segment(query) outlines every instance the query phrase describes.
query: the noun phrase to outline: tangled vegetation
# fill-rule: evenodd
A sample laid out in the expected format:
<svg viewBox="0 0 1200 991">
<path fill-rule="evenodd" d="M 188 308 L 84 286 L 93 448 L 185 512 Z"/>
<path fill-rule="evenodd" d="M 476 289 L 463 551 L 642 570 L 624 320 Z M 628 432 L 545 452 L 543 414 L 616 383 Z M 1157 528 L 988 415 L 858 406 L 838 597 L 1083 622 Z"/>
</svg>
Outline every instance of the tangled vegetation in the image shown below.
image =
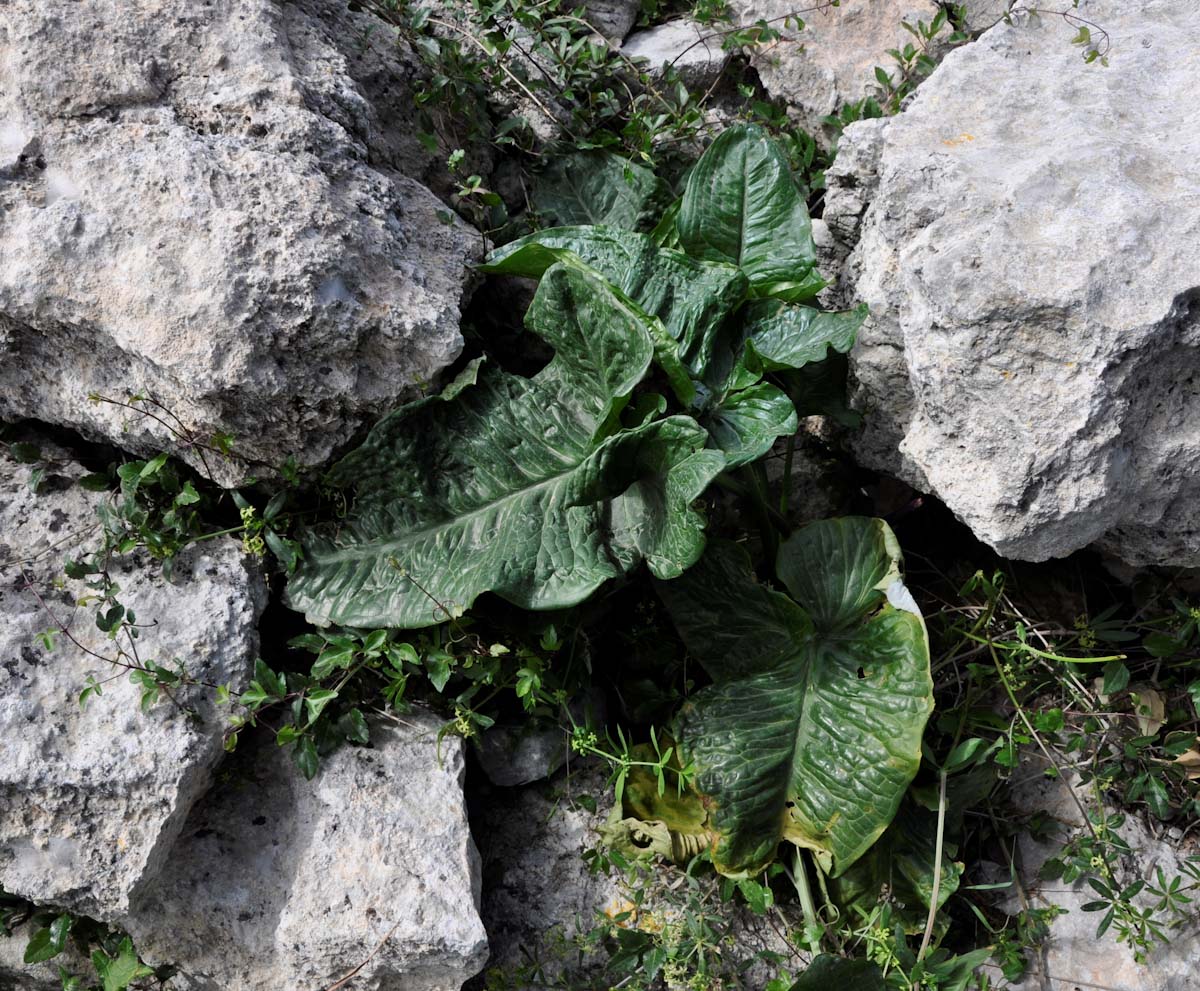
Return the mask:
<svg viewBox="0 0 1200 991">
<path fill-rule="evenodd" d="M 795 447 L 804 416 L 840 417 L 846 355 L 866 310 L 824 311 L 809 214 L 834 147 L 794 130 L 781 110 L 744 83 L 745 120 L 719 132 L 695 162 L 688 151 L 711 131 L 705 100 L 669 72 L 655 79 L 595 36 L 568 3 L 471 0 L 456 17 L 414 4 L 361 0 L 420 52 L 430 72 L 419 94 L 431 147 L 451 147 L 458 210 L 504 242 L 480 268 L 491 277 L 539 280 L 523 319 L 522 353 L 476 353 L 441 390 L 388 414 L 329 472 L 314 478 L 288 465 L 236 492 L 223 492 L 164 456 L 115 464 L 80 483 L 103 493 L 98 549 L 66 565 L 146 708 L 170 704 L 191 678 L 186 659 L 140 657 L 138 623 L 109 572 L 113 558 L 140 548 L 169 568 L 195 542 L 236 534 L 249 554 L 273 560 L 276 586 L 308 623 L 257 663 L 250 686 L 206 685 L 230 710 L 227 749 L 252 729 L 271 733 L 309 779 L 334 747 L 370 744 L 370 714 L 428 703 L 446 715 L 443 732 L 473 740 L 499 723 L 525 719 L 564 730 L 575 753 L 610 764 L 613 803 L 602 846 L 585 853 L 592 869 L 625 874 L 632 900 L 567 939 L 600 966 L 591 988 L 738 988 L 750 963 L 770 969 L 767 991 L 992 987 L 1022 977 L 1055 909 L 1000 904 L 1005 892 L 1023 899 L 1015 846 L 1021 833 L 1053 839 L 1059 826 L 1011 805 L 1008 786 L 1022 766 L 1048 778 L 1076 777 L 1080 821 L 1043 873 L 1092 887 L 1098 935 L 1112 929 L 1139 960 L 1193 917 L 1200 861 L 1186 861 L 1180 875 L 1125 878 L 1127 816 L 1169 824 L 1200 817 L 1200 615 L 1195 590 L 1159 574 L 1131 593 L 1082 577 L 1062 597 L 1082 606 L 1065 625 L 1060 610 L 1031 611 L 1038 579 L 1019 576 L 976 547 L 951 561 L 926 533 L 916 565 L 902 574 L 905 511 L 812 521 L 792 490 Z M 127 938 L 95 923 L 0 894 L 0 928 L 32 923 L 26 962 L 55 960 L 73 941 L 90 961 L 96 980 L 62 969 L 63 991 L 169 985 L 171 972 L 142 966 Z M 947 7 L 878 73 L 879 94 L 830 118 L 832 131 L 860 117 L 894 113 L 932 62 L 925 50 L 940 33 L 961 41 L 961 14 Z M 527 209 L 518 221 L 465 162 L 484 147 L 535 162 Z M 735 910 L 779 919 L 790 953 L 736 954 Z M 186 438 L 151 397 L 95 397 L 157 418 L 207 457 L 237 457 L 236 438 Z M 697 10 L 730 50 L 771 42 L 786 25 L 718 26 L 719 3 Z M 552 975 L 536 960 L 526 972 L 488 974 L 489 988 L 530 980 L 579 989 L 589 977 Z M 621 701 L 610 725 L 591 724 L 576 704 L 596 687 Z M 11 442 L 9 454 L 36 465 L 35 486 L 53 467 L 32 444 Z M 566 147 L 539 140 L 534 117 L 552 121 Z M 72 637 L 67 626 L 50 621 L 43 645 Z M 1104 52 L 1084 26 L 1077 42 L 1098 59 Z M 95 682 L 80 687 L 80 705 L 104 690 Z"/>
</svg>

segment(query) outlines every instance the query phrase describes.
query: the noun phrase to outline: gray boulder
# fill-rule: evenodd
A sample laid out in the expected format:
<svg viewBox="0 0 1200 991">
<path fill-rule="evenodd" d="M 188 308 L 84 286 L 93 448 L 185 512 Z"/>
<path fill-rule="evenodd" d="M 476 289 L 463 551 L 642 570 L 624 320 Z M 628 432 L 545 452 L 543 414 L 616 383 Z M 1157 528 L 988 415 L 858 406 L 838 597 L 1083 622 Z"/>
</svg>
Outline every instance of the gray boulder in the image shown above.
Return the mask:
<svg viewBox="0 0 1200 991">
<path fill-rule="evenodd" d="M 432 160 L 420 147 L 411 93 L 416 64 L 382 23 L 335 0 L 216 0 L 203 4 L 180 0 L 151 5 L 102 0 L 81 6 L 68 0 L 15 0 L 0 7 L 0 261 L 0 415 L 64 424 L 135 451 L 172 450 L 207 471 L 193 451 L 157 420 L 88 399 L 94 393 L 122 401 L 135 392 L 167 406 L 179 431 L 207 443 L 217 431 L 233 435 L 239 453 L 268 465 L 321 463 L 363 423 L 425 387 L 460 352 L 459 311 L 469 264 L 482 242 L 416 180 Z M 235 484 L 248 469 L 216 458 L 211 473 L 223 483 Z"/>
<path fill-rule="evenodd" d="M 830 184 L 827 219 L 836 237 L 858 237 L 844 277 L 850 295 L 870 304 L 872 315 L 853 354 L 854 401 L 868 421 L 856 448 L 863 462 L 937 495 L 982 539 L 1006 556 L 1028 560 L 1054 558 L 1093 544 L 1132 564 L 1200 566 L 1200 309 L 1200 172 L 1200 111 L 1177 94 L 1195 89 L 1197 74 L 1190 41 L 1200 29 L 1200 6 L 1159 0 L 1131 6 L 1114 0 L 1083 0 L 1077 12 L 1110 33 L 1110 66 L 1083 65 L 1071 26 L 1060 17 L 1018 18 L 948 56 L 900 117 L 849 127 Z"/>
<path fill-rule="evenodd" d="M 370 748 L 344 746 L 323 760 L 318 776 L 308 783 L 269 736 L 245 742 L 224 769 L 221 781 L 191 815 L 157 882 L 144 892 L 126 924 L 143 959 L 155 966 L 169 962 L 181 970 L 173 985 L 184 991 L 271 991 L 325 988 L 355 970 L 350 987 L 375 991 L 455 991 L 482 967 L 489 949 L 478 911 L 480 894 L 479 859 L 468 827 L 462 791 L 463 747 L 459 738 L 436 739 L 440 720 L 415 711 L 392 724 L 372 725 Z"/>
<path fill-rule="evenodd" d="M 641 0 L 583 0 L 582 4 L 587 21 L 610 42 L 619 46 L 634 25 L 641 9 Z"/>
<path fill-rule="evenodd" d="M 842 0 L 841 5 L 803 14 L 805 26 L 799 32 L 784 18 L 811 4 L 797 4 L 791 0 L 730 0 L 729 9 L 737 24 L 750 25 L 764 19 L 783 36 L 754 50 L 752 63 L 769 95 L 783 100 L 800 126 L 815 136 L 822 135 L 822 119 L 845 105 L 874 94 L 878 87 L 874 71 L 877 65 L 894 74 L 897 65 L 887 51 L 916 41 L 901 23 L 932 22 L 940 6 L 933 0 Z"/>
<path fill-rule="evenodd" d="M 662 75 L 665 65 L 673 68 L 684 83 L 695 89 L 707 87 L 718 79 L 728 60 L 728 54 L 722 47 L 722 36 L 687 16 L 629 35 L 622 49 L 623 55 L 636 60 L 645 60 L 647 72 L 652 76 Z"/>
<path fill-rule="evenodd" d="M 225 712 L 216 708 L 213 689 L 197 685 L 183 689 L 144 712 L 139 711 L 140 689 L 129 681 L 126 670 L 104 659 L 117 655 L 112 642 L 93 622 L 93 609 L 75 604 L 89 594 L 83 583 L 62 580 L 62 560 L 89 545 L 96 526 L 95 504 L 102 496 L 82 491 L 75 483 L 84 470 L 66 461 L 53 466 L 37 496 L 29 490 L 30 469 L 0 454 L 0 741 L 0 887 L 11 893 L 111 922 L 124 916 L 134 895 L 158 872 L 193 803 L 206 790 L 222 750 Z M 237 542 L 227 539 L 198 544 L 180 559 L 171 585 L 148 562 L 130 558 L 115 561 L 111 572 L 121 587 L 120 598 L 144 626 L 136 647 L 139 658 L 167 664 L 178 658 L 193 679 L 240 689 L 245 683 L 258 646 L 256 624 L 266 598 L 261 577 L 249 569 Z M 79 644 L 60 633 L 48 652 L 37 636 L 62 622 Z M 78 698 L 90 675 L 104 687 L 81 707 Z"/>
</svg>

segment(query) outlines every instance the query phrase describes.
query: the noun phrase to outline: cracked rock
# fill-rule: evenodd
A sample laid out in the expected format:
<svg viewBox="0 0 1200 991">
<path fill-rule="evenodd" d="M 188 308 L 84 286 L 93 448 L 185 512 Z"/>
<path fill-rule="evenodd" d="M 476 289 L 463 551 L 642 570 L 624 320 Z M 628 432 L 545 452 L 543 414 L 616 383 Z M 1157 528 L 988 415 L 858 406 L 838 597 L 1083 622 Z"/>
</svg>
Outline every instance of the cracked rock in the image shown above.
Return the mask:
<svg viewBox="0 0 1200 991">
<path fill-rule="evenodd" d="M 729 7 L 737 24 L 752 25 L 764 19 L 784 36 L 754 51 L 752 61 L 768 94 L 785 102 L 798 125 L 818 138 L 823 132 L 822 118 L 877 92 L 876 65 L 894 74 L 897 66 L 888 51 L 916 41 L 902 23 L 932 22 L 940 6 L 933 0 L 853 0 L 804 14 L 804 29 L 797 31 L 783 19 L 803 7 L 790 0 L 730 0 Z M 941 54 L 935 42 L 933 57 Z"/>
<path fill-rule="evenodd" d="M 126 670 L 103 659 L 116 656 L 113 642 L 94 623 L 94 609 L 75 603 L 89 593 L 82 583 L 62 580 L 62 562 L 92 544 L 97 526 L 95 505 L 104 496 L 83 491 L 76 483 L 85 471 L 67 461 L 53 465 L 36 496 L 29 488 L 31 469 L 0 454 L 0 875 L 0 886 L 8 892 L 105 921 L 121 920 L 133 897 L 155 876 L 194 802 L 204 793 L 221 753 L 225 713 L 215 705 L 213 689 L 196 685 L 176 692 L 176 704 L 164 698 L 146 712 L 139 710 L 140 688 L 129 681 Z M 168 664 L 177 658 L 193 678 L 241 690 L 258 649 L 257 620 L 267 597 L 261 577 L 249 569 L 237 542 L 227 539 L 201 543 L 179 557 L 173 584 L 163 580 L 156 564 L 133 557 L 119 559 L 111 572 L 121 587 L 119 598 L 143 626 L 136 647 L 139 658 Z M 38 636 L 62 622 L 81 646 L 60 632 L 49 651 Z M 81 707 L 78 699 L 90 675 L 104 687 Z"/>
<path fill-rule="evenodd" d="M 219 783 L 192 814 L 159 879 L 141 898 L 127 925 L 144 960 L 178 966 L 180 991 L 271 991 L 326 988 L 361 964 L 350 987 L 372 991 L 455 991 L 482 967 L 489 949 L 478 911 L 480 892 L 479 858 L 468 827 L 463 795 L 463 742 L 454 736 L 437 743 L 440 721 L 430 714 L 413 711 L 394 723 L 371 726 L 371 748 L 343 746 L 324 759 L 316 779 L 307 782 L 269 736 L 244 742 L 224 769 Z"/>
<path fill-rule="evenodd" d="M 276 467 L 291 455 L 302 465 L 320 464 L 363 423 L 417 393 L 460 353 L 459 317 L 468 264 L 480 251 L 479 235 L 454 219 L 418 180 L 435 158 L 419 146 L 411 92 L 418 63 L 377 18 L 349 12 L 342 0 L 215 0 L 131 4 L 116 0 L 15 0 L 0 6 L 0 333 L 0 415 L 66 425 L 138 452 L 173 451 L 204 472 L 206 466 L 158 422 L 88 397 L 146 394 L 167 407 L 187 431 L 205 441 L 218 432 L 232 435 L 239 454 Z M 245 473 L 233 461 L 212 465 L 217 481 L 235 485 Z"/>
<path fill-rule="evenodd" d="M 899 117 L 849 126 L 830 182 L 826 218 L 837 237 L 858 237 L 846 267 L 850 297 L 867 303 L 872 311 L 852 355 L 855 403 L 867 419 L 856 449 L 861 461 L 940 497 L 977 535 L 1006 557 L 1035 561 L 1062 556 L 1091 544 L 1133 565 L 1200 566 L 1200 241 L 1200 108 L 1176 95 L 1195 88 L 1200 6 L 1159 0 L 1132 6 L 1112 0 L 1082 0 L 1077 15 L 1104 26 L 1114 54 L 1108 67 L 1083 64 L 1072 26 L 1057 16 L 1019 17 L 949 55 Z M 864 163 L 860 182 L 848 174 L 851 161 Z"/>
</svg>

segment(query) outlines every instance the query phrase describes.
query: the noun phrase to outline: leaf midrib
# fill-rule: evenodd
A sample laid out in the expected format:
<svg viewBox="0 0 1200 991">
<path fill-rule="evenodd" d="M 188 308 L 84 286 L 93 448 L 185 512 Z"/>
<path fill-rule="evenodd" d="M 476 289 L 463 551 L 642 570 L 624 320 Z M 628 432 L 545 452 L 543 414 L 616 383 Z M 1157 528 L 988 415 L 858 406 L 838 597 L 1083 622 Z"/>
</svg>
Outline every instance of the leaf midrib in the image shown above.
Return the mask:
<svg viewBox="0 0 1200 991">
<path fill-rule="evenodd" d="M 423 538 L 458 526 L 464 522 L 496 511 L 498 507 L 513 503 L 529 495 L 554 486 L 578 470 L 588 461 L 598 455 L 609 445 L 628 436 L 642 436 L 643 431 L 630 431 L 625 434 L 607 438 L 584 457 L 566 469 L 532 485 L 526 486 L 485 504 L 434 524 L 406 529 L 403 538 L 389 540 L 376 538 L 356 541 L 353 545 L 320 555 L 321 559 L 327 561 L 353 560 L 363 557 L 378 557 L 378 551 L 373 549 L 400 546 L 414 542 L 418 538 Z"/>
</svg>

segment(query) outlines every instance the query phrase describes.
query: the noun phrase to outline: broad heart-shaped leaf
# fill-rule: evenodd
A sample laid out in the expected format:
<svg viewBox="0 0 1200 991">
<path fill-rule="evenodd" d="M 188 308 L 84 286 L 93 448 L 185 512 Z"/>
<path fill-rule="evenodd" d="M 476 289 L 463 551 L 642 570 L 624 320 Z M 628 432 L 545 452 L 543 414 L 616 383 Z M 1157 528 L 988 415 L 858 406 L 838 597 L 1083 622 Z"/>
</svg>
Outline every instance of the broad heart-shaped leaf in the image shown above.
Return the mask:
<svg viewBox="0 0 1200 991">
<path fill-rule="evenodd" d="M 680 243 L 691 257 L 734 265 L 746 273 L 754 296 L 773 297 L 793 302 L 813 297 L 825 284 L 816 269 L 816 254 L 807 207 L 782 150 L 762 129 L 754 125 L 740 125 L 725 130 L 710 145 L 688 176 L 677 221 Z"/>
<path fill-rule="evenodd" d="M 666 184 L 648 169 L 607 151 L 589 151 L 557 156 L 543 173 L 535 178 L 532 205 L 544 222 L 554 226 L 581 225 L 606 225 L 631 231 L 650 228 L 670 202 L 670 191 Z"/>
<path fill-rule="evenodd" d="M 701 561 L 677 580 L 659 583 L 659 589 L 690 652 L 713 678 L 713 684 L 694 694 L 681 710 L 676 735 L 683 761 L 695 765 L 695 785 L 708 807 L 714 865 L 725 874 L 755 873 L 771 860 L 782 838 L 812 850 L 823 871 L 836 877 L 872 846 L 891 820 L 919 764 L 921 735 L 933 704 L 925 626 L 901 580 L 899 547 L 884 521 L 859 517 L 816 522 L 794 533 L 780 548 L 776 569 L 793 598 L 756 583 L 746 553 L 733 543 L 714 543 Z"/>
<path fill-rule="evenodd" d="M 648 368 L 652 351 L 644 315 L 595 274 L 580 266 L 558 265 L 547 271 L 526 317 L 527 326 L 555 348 L 554 360 L 529 380 L 485 365 L 476 380 L 448 399 L 423 400 L 395 411 L 375 426 L 365 443 L 331 471 L 332 483 L 357 487 L 350 521 L 340 529 L 305 534 L 304 559 L 288 584 L 287 601 L 319 626 L 332 622 L 360 627 L 420 627 L 444 620 L 447 610 L 467 609 L 478 595 L 489 590 L 524 608 L 545 609 L 575 605 L 606 580 L 646 561 L 656 577 L 677 576 L 703 551 L 703 521 L 689 506 L 724 465 L 720 453 L 703 450 L 707 434 L 689 417 L 673 417 L 622 430 L 617 415 Z"/>
<path fill-rule="evenodd" d="M 569 251 L 608 280 L 646 312 L 660 320 L 670 338 L 677 343 L 676 356 L 697 380 L 720 380 L 720 368 L 727 373 L 738 356 L 740 344 L 721 332 L 726 320 L 746 298 L 748 287 L 745 276 L 728 265 L 697 261 L 678 251 L 658 247 L 649 236 L 602 226 L 550 228 L 505 245 L 490 255 L 482 271 L 538 278 Z"/>
</svg>

